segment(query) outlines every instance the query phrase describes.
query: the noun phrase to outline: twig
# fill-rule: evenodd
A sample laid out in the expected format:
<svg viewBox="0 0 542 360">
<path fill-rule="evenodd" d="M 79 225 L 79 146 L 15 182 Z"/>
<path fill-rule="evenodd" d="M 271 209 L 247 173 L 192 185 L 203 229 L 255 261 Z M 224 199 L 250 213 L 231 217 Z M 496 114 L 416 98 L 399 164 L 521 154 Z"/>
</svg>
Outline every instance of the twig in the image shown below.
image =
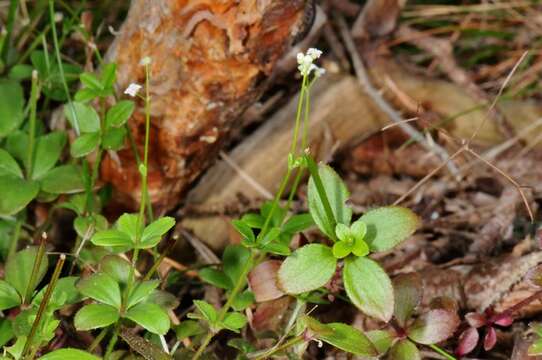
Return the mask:
<svg viewBox="0 0 542 360">
<path fill-rule="evenodd" d="M 351 57 L 356 75 L 361 85 L 367 94 L 374 102 L 394 123 L 398 123 L 402 130 L 404 131 L 416 141 L 420 143 L 426 149 L 433 152 L 444 161 L 444 165 L 448 167 L 449 171 L 458 179 L 460 173 L 454 163 L 450 161 L 451 158 L 446 150 L 437 144 L 430 145 L 421 133 L 404 121 L 398 112 L 390 106 L 381 95 L 373 86 L 370 81 L 365 67 L 359 55 L 347 25 L 342 15 L 336 14 L 342 38 Z"/>
</svg>

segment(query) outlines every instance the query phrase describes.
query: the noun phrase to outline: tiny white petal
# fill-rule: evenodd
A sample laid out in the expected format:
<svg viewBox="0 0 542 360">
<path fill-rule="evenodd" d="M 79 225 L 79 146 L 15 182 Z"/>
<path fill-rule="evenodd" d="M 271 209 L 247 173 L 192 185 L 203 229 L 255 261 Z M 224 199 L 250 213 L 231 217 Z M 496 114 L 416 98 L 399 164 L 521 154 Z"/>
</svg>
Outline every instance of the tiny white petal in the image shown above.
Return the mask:
<svg viewBox="0 0 542 360">
<path fill-rule="evenodd" d="M 298 53 L 297 56 L 297 60 L 298 64 L 301 64 L 303 62 L 304 58 L 304 54 L 302 53 Z"/>
<path fill-rule="evenodd" d="M 314 48 L 309 48 L 307 51 L 307 55 L 311 57 L 314 60 L 318 59 L 322 55 L 322 51 L 318 49 Z"/>
<path fill-rule="evenodd" d="M 145 66 L 150 64 L 151 62 L 151 58 L 148 56 L 144 57 L 140 60 L 140 65 Z"/>
<path fill-rule="evenodd" d="M 315 75 L 316 77 L 320 77 L 326 73 L 326 69 L 319 67 L 318 66 L 316 70 L 315 68 Z"/>
<path fill-rule="evenodd" d="M 135 83 L 131 83 L 126 89 L 124 92 L 124 94 L 126 94 L 130 96 L 135 97 L 142 87 L 141 85 Z"/>
</svg>

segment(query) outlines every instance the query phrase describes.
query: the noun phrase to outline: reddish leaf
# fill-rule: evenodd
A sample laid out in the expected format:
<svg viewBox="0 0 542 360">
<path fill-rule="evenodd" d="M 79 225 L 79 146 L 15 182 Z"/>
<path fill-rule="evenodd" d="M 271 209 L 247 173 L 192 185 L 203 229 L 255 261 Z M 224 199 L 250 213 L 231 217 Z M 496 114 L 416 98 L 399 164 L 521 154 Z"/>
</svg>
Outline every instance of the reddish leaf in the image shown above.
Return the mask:
<svg viewBox="0 0 542 360">
<path fill-rule="evenodd" d="M 484 350 L 489 351 L 494 347 L 497 341 L 497 337 L 495 329 L 493 327 L 489 327 L 485 336 L 484 341 Z"/>
<path fill-rule="evenodd" d="M 473 327 L 469 327 L 469 328 L 462 332 L 459 338 L 458 346 L 455 352 L 457 356 L 463 356 L 473 351 L 477 344 L 479 340 L 479 334 L 477 329 Z"/>
<path fill-rule="evenodd" d="M 452 336 L 460 322 L 458 316 L 454 313 L 440 309 L 437 309 L 429 311 L 416 320 L 407 330 L 408 337 L 418 343 L 428 345 L 438 343 Z"/>
<path fill-rule="evenodd" d="M 415 309 L 419 304 L 423 295 L 422 290 L 422 281 L 420 277 L 417 273 L 409 273 L 407 274 L 401 274 L 393 279 L 393 284 L 395 299 L 394 315 L 401 327 L 405 327 L 408 320 L 412 315 Z"/>
<path fill-rule="evenodd" d="M 281 261 L 275 260 L 268 260 L 270 261 L 265 261 L 255 267 L 248 275 L 248 280 L 250 287 L 254 294 L 257 302 L 263 302 L 279 298 L 286 294 L 277 287 L 277 277 L 278 271 L 281 265 Z"/>
<path fill-rule="evenodd" d="M 513 323 L 514 319 L 514 318 L 509 315 L 505 315 L 498 318 L 497 319 L 494 323 L 500 326 L 507 327 L 511 325 Z"/>
<path fill-rule="evenodd" d="M 291 299 L 290 297 L 284 297 L 264 303 L 258 305 L 252 319 L 252 327 L 256 332 L 271 331 L 278 331 L 279 327 L 283 321 L 283 317 L 287 310 Z"/>
<path fill-rule="evenodd" d="M 486 325 L 487 321 L 485 316 L 481 314 L 472 312 L 465 315 L 465 318 L 471 327 L 478 328 L 479 328 Z"/>
</svg>

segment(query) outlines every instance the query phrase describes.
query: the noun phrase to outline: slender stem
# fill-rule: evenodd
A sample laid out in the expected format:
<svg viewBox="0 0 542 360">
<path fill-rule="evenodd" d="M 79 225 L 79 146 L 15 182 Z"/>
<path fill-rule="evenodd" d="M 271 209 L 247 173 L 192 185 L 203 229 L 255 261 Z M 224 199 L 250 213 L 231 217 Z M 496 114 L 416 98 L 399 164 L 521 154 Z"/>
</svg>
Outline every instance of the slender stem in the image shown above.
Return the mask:
<svg viewBox="0 0 542 360">
<path fill-rule="evenodd" d="M 16 252 L 18 247 L 18 243 L 20 235 L 20 231 L 22 226 L 23 221 L 19 219 L 17 219 L 12 237 L 8 254 L 8 259 L 10 259 Z"/>
<path fill-rule="evenodd" d="M 74 121 L 73 126 L 76 133 L 79 137 L 80 131 L 78 117 L 72 102 L 66 80 L 61 58 L 58 39 L 55 23 L 55 19 L 54 0 L 49 0 L 49 14 L 50 20 L 56 59 L 57 61 L 60 75 L 66 96 L 68 100 L 68 105 L 70 109 Z"/>
<path fill-rule="evenodd" d="M 109 330 L 110 327 L 104 327 L 100 332 L 97 337 L 96 337 L 88 348 L 87 351 L 91 354 L 100 343 L 103 339 Z"/>
<path fill-rule="evenodd" d="M 146 281 L 150 279 L 154 274 L 163 260 L 169 255 L 174 248 L 177 243 L 178 239 L 179 238 L 175 236 L 174 241 L 170 241 L 170 242 L 166 248 L 162 251 L 160 255 L 154 262 L 154 263 L 143 279 L 143 281 Z"/>
<path fill-rule="evenodd" d="M 434 344 L 432 344 L 427 346 L 431 347 L 430 348 L 439 354 L 445 357 L 446 359 L 451 360 L 458 360 L 453 356 L 451 355 L 447 352 L 436 345 Z"/>
<path fill-rule="evenodd" d="M 120 326 L 118 322 L 117 323 L 114 328 L 113 334 L 108 344 L 104 358 L 105 360 L 109 359 L 110 356 L 117 342 L 118 338 L 119 330 Z"/>
<path fill-rule="evenodd" d="M 36 116 L 37 102 L 39 93 L 38 82 L 38 74 L 36 70 L 32 70 L 32 82 L 31 87 L 30 106 L 29 129 L 29 138 L 27 158 L 27 178 L 31 179 L 33 170 L 34 150 L 35 144 L 36 120 Z"/>
<path fill-rule="evenodd" d="M 127 131 L 127 136 L 129 140 L 130 146 L 138 167 L 140 166 L 142 162 L 141 161 L 135 140 L 131 131 L 127 124 L 125 124 L 125 127 Z M 148 189 L 146 194 L 147 198 L 147 215 L 149 219 L 149 221 L 153 221 L 154 218 L 153 213 L 152 204 L 150 203 Z"/>
<path fill-rule="evenodd" d="M 41 302 L 35 319 L 33 323 L 22 353 L 22 359 L 26 359 L 25 356 L 28 352 L 32 346 L 32 341 L 37 331 L 46 308 L 48 304 L 59 277 L 66 258 L 66 254 L 61 254 L 56 266 L 50 282 L 47 288 L 43 298 Z M 30 360 L 34 359 L 36 353 L 39 347 L 35 347 L 32 352 L 28 358 Z"/>
<path fill-rule="evenodd" d="M 298 344 L 304 341 L 304 339 L 303 335 L 301 335 L 291 339 L 280 346 L 277 347 L 255 358 L 255 360 L 262 360 L 270 358 L 273 354 L 280 352 Z"/>
<path fill-rule="evenodd" d="M 256 257 L 256 252 L 251 249 L 251 254 L 249 260 L 245 264 L 241 273 L 225 304 L 221 309 L 218 314 L 217 318 L 217 322 L 221 322 L 224 318 L 230 308 L 238 293 L 244 288 L 247 276 L 249 272 Z M 202 355 L 215 334 L 214 330 L 209 330 L 202 342 L 200 346 L 192 359 L 193 360 L 198 360 Z"/>
<path fill-rule="evenodd" d="M 6 34 L 2 50 L 2 54 L 1 54 L 5 64 L 8 65 L 9 50 L 10 50 L 12 42 L 12 35 L 14 27 L 18 6 L 18 0 L 10 0 L 10 4 L 8 12 L 8 17 L 6 29 Z"/>
<path fill-rule="evenodd" d="M 46 233 L 43 233 L 41 239 L 40 245 L 34 262 L 32 272 L 24 295 L 23 302 L 25 304 L 31 299 L 33 290 L 36 285 L 37 279 L 43 258 L 45 256 L 46 244 L 46 240 L 47 238 Z"/>
</svg>

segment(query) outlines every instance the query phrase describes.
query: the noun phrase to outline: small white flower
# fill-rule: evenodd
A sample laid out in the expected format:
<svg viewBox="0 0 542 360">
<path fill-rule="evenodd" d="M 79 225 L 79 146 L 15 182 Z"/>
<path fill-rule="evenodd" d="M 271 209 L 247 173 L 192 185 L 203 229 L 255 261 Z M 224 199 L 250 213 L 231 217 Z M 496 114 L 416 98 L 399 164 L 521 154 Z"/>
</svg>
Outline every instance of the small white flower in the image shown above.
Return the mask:
<svg viewBox="0 0 542 360">
<path fill-rule="evenodd" d="M 315 68 L 315 76 L 318 78 L 325 74 L 326 72 L 327 71 L 323 68 L 319 67 L 318 66 L 316 70 Z"/>
<path fill-rule="evenodd" d="M 140 65 L 145 66 L 150 64 L 151 62 L 151 58 L 148 56 L 143 57 L 140 61 Z"/>
<path fill-rule="evenodd" d="M 298 68 L 302 76 L 309 76 L 313 71 L 317 78 L 318 77 L 324 74 L 325 70 L 321 69 L 313 63 L 317 59 L 322 55 L 322 51 L 315 48 L 311 48 L 307 50 L 306 54 L 300 53 L 297 54 L 297 58 Z"/>
<path fill-rule="evenodd" d="M 142 87 L 141 85 L 135 83 L 131 83 L 126 89 L 124 92 L 124 94 L 126 94 L 132 97 L 135 97 Z"/>
<path fill-rule="evenodd" d="M 56 12 L 54 15 L 54 22 L 57 23 L 61 22 L 63 19 L 63 13 L 59 12 Z"/>
<path fill-rule="evenodd" d="M 318 59 L 322 55 L 322 51 L 318 49 L 314 48 L 309 48 L 307 51 L 307 55 L 311 57 L 314 60 Z"/>
</svg>

